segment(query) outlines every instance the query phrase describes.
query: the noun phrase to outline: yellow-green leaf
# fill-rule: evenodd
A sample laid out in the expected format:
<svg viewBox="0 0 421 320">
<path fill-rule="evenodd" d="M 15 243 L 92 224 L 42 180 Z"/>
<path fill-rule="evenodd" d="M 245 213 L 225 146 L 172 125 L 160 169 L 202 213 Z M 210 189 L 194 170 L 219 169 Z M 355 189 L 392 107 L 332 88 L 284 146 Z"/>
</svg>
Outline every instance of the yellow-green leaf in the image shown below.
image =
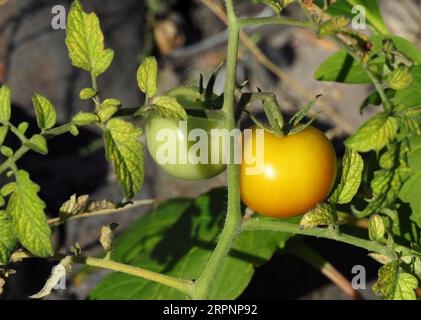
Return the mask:
<svg viewBox="0 0 421 320">
<path fill-rule="evenodd" d="M 93 98 L 97 93 L 94 89 L 90 88 L 85 88 L 80 91 L 79 98 L 82 100 L 87 100 Z"/>
<path fill-rule="evenodd" d="M 411 72 L 411 69 L 405 66 L 401 66 L 390 73 L 387 77 L 387 82 L 390 88 L 394 89 L 395 90 L 402 90 L 406 88 L 410 85 L 413 80 L 413 76 Z"/>
<path fill-rule="evenodd" d="M 0 88 L 0 121 L 7 122 L 10 120 L 11 114 L 11 94 L 10 89 L 8 86 L 4 85 Z"/>
<path fill-rule="evenodd" d="M 337 223 L 337 215 L 335 210 L 333 206 L 329 204 L 325 203 L 319 203 L 316 207 L 312 209 L 303 216 L 300 222 L 300 228 L 302 229 L 315 228 L 321 226 L 333 225 Z"/>
<path fill-rule="evenodd" d="M 56 124 L 57 118 L 56 112 L 54 107 L 52 103 L 48 99 L 41 95 L 35 94 L 32 99 L 36 114 L 37 118 L 37 122 L 38 126 L 42 129 L 50 129 Z"/>
<path fill-rule="evenodd" d="M 16 183 L 14 187 L 14 191 L 9 200 L 7 211 L 8 215 L 12 218 L 12 229 L 15 236 L 28 251 L 37 256 L 44 257 L 51 256 L 53 251 L 50 239 L 51 237 L 51 230 L 48 224 L 44 211 L 45 207 L 45 203 L 39 198 L 38 193 L 40 189 L 38 185 L 31 181 L 29 174 L 25 171 L 20 170 L 16 174 Z"/>
<path fill-rule="evenodd" d="M 329 199 L 329 202 L 333 203 L 344 204 L 349 203 L 357 192 L 361 182 L 362 172 L 364 167 L 364 163 L 362 157 L 358 153 L 347 148 L 343 160 L 343 164 L 341 181 Z"/>
<path fill-rule="evenodd" d="M 142 131 L 131 124 L 120 119 L 112 119 L 107 124 L 104 133 L 104 137 L 106 153 L 108 160 L 112 161 L 118 182 L 122 190 L 126 200 L 132 198 L 139 193 L 142 187 L 144 178 L 143 155 L 143 146 L 139 139 L 142 134 Z"/>
<path fill-rule="evenodd" d="M 374 293 L 380 297 L 385 300 L 415 300 L 415 294 L 414 290 L 418 287 L 418 281 L 415 277 L 410 274 L 401 272 L 399 265 L 399 261 L 395 260 L 383 266 L 379 269 L 377 282 L 373 285 L 373 289 Z"/>
<path fill-rule="evenodd" d="M 8 126 L 1 126 L 0 129 L 0 145 L 2 145 L 7 135 L 8 131 Z"/>
<path fill-rule="evenodd" d="M 86 71 L 91 72 L 96 76 L 98 76 L 107 70 L 111 63 L 114 55 L 114 52 L 110 49 L 104 49 L 104 36 L 100 27 L 100 22 L 96 14 L 92 13 L 88 14 L 84 12 L 79 0 L 77 0 L 72 3 L 67 21 L 66 34 L 66 44 L 68 48 L 70 57 L 73 65 Z"/>
<path fill-rule="evenodd" d="M 390 116 L 385 113 L 379 113 L 364 124 L 349 138 L 345 142 L 346 146 L 355 151 L 363 152 L 367 152 L 373 150 L 377 151 L 381 149 L 389 143 L 394 137 L 397 132 L 398 128 L 398 122 L 396 118 Z"/>
<path fill-rule="evenodd" d="M 140 66 L 137 72 L 137 79 L 138 85 L 141 91 L 145 93 L 149 97 L 154 97 L 157 92 L 157 84 L 158 66 L 155 57 L 146 57 L 142 64 Z"/>
<path fill-rule="evenodd" d="M 79 126 L 83 126 L 93 124 L 99 122 L 100 119 L 99 118 L 96 114 L 85 112 L 78 112 L 72 119 L 72 123 L 75 125 Z"/>
<path fill-rule="evenodd" d="M 48 154 L 48 150 L 47 141 L 42 135 L 34 135 L 25 145 L 28 147 L 32 150 L 43 155 Z"/>
<path fill-rule="evenodd" d="M 378 214 L 374 214 L 370 216 L 369 221 L 369 238 L 374 241 L 378 241 L 382 239 L 384 237 L 385 231 L 385 227 L 382 219 Z"/>
<path fill-rule="evenodd" d="M 186 112 L 184 108 L 179 104 L 176 98 L 168 96 L 160 96 L 162 97 L 157 97 L 154 101 L 154 106 L 155 104 L 157 110 L 161 117 L 168 118 L 178 119 L 183 120 L 187 120 L 188 117 Z"/>
<path fill-rule="evenodd" d="M 12 225 L 11 220 L 6 211 L 0 210 L 0 265 L 4 265 L 9 262 L 10 256 L 13 251 L 16 247 L 17 241 L 13 234 L 12 229 Z"/>
</svg>

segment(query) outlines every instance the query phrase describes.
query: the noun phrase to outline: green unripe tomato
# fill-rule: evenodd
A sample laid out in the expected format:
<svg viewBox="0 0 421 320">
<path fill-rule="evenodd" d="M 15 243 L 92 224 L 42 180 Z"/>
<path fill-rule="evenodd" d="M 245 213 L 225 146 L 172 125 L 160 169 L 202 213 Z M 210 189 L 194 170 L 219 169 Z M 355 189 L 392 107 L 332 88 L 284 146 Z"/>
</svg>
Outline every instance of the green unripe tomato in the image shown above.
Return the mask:
<svg viewBox="0 0 421 320">
<path fill-rule="evenodd" d="M 180 123 L 180 121 L 175 119 L 165 119 L 156 114 L 152 114 L 147 117 L 145 131 L 148 151 L 157 164 L 166 172 L 180 179 L 187 180 L 201 180 L 213 177 L 224 171 L 226 167 L 222 160 L 223 148 L 223 139 L 212 139 L 212 129 L 224 129 L 224 121 L 202 117 L 189 115 L 187 121 Z M 184 86 L 172 90 L 166 93 L 166 95 L 176 97 L 179 103 L 186 109 L 205 109 L 204 103 L 200 101 L 200 94 L 197 87 L 188 87 Z M 198 135 L 190 136 L 199 132 L 203 133 L 207 140 L 199 140 Z M 202 148 L 206 148 L 206 153 L 202 152 Z"/>
</svg>

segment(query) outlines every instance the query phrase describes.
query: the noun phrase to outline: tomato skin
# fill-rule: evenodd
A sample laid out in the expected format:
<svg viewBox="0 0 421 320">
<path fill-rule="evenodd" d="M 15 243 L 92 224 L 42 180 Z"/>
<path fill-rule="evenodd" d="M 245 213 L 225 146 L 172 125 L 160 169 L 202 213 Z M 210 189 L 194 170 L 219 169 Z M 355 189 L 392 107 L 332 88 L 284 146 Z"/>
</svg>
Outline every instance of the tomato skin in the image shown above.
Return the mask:
<svg viewBox="0 0 421 320">
<path fill-rule="evenodd" d="M 243 153 L 243 162 L 241 166 L 241 199 L 251 209 L 261 214 L 273 217 L 290 217 L 303 214 L 325 200 L 329 194 L 335 182 L 337 171 L 337 161 L 335 151 L 332 144 L 322 132 L 311 126 L 300 132 L 284 137 L 278 137 L 267 131 L 264 132 L 264 171 L 256 175 L 246 175 L 246 169 L 255 165 L 245 163 Z M 254 128 L 251 137 L 244 144 L 251 144 L 256 151 L 256 128 Z"/>
<path fill-rule="evenodd" d="M 179 120 L 171 119 L 164 119 L 157 115 L 149 115 L 147 119 L 145 129 L 147 145 L 150 154 L 157 164 L 165 171 L 171 175 L 180 179 L 187 180 L 199 180 L 208 179 L 217 175 L 226 169 L 226 165 L 222 160 L 222 146 L 223 148 L 222 138 L 220 141 L 220 162 L 212 165 L 211 160 L 211 129 L 224 129 L 224 121 L 211 119 L 189 115 L 187 122 L 187 128 L 186 132 L 180 129 L 179 124 Z M 181 150 L 186 154 L 195 143 L 188 140 L 188 134 L 194 129 L 201 129 L 205 130 L 208 138 L 208 146 L 209 154 L 208 163 L 180 163 L 179 158 L 179 149 L 180 141 L 188 141 L 187 146 Z M 201 101 L 201 95 L 199 92 L 199 87 L 193 86 L 180 86 L 169 91 L 164 95 L 175 97 L 180 104 L 186 109 L 204 110 L 208 107 L 205 102 Z M 171 130 L 176 138 L 175 147 L 177 151 L 176 158 L 176 163 L 159 163 L 157 157 L 157 153 L 159 149 L 166 141 L 158 141 L 157 134 L 162 129 L 167 129 Z M 217 99 L 216 94 L 211 99 Z"/>
<path fill-rule="evenodd" d="M 178 162 L 179 156 L 178 150 L 181 139 L 187 141 L 188 133 L 194 129 L 202 129 L 206 131 L 208 137 L 211 137 L 211 129 L 224 128 L 224 122 L 197 117 L 189 116 L 187 122 L 187 131 L 180 130 L 179 124 L 179 120 L 171 119 L 164 119 L 155 115 L 150 115 L 147 120 L 145 129 L 147 145 L 149 152 L 157 164 L 165 171 L 171 175 L 180 179 L 187 180 L 199 180 L 208 179 L 217 175 L 224 171 L 226 167 L 222 160 L 222 155 L 219 164 L 212 164 L 210 158 L 208 158 L 208 163 L 203 164 L 182 163 Z M 176 160 L 178 161 L 174 164 L 170 163 L 160 164 L 157 158 L 158 150 L 166 141 L 158 141 L 157 134 L 162 129 L 167 129 L 171 130 L 176 138 L 176 143 L 175 147 L 177 151 Z M 188 142 L 184 152 L 188 152 L 195 142 Z M 208 145 L 209 151 L 209 157 L 211 157 L 211 146 L 209 141 Z M 222 149 L 222 141 L 221 146 Z"/>
</svg>

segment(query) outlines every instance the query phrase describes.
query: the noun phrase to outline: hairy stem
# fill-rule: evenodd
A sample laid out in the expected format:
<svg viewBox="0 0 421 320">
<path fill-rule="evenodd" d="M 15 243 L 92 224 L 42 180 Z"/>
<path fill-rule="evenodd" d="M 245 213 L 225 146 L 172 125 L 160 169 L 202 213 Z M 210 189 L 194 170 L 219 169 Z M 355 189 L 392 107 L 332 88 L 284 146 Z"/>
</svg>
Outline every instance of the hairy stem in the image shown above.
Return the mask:
<svg viewBox="0 0 421 320">
<path fill-rule="evenodd" d="M 186 280 L 177 278 L 141 268 L 109 260 L 78 255 L 76 256 L 72 256 L 72 261 L 75 263 L 82 264 L 88 266 L 124 273 L 148 280 L 173 288 L 190 296 L 193 288 L 193 282 Z M 21 251 L 18 251 L 13 254 L 11 258 L 11 262 L 16 262 L 30 258 L 37 258 L 29 253 Z M 57 254 L 52 257 L 48 257 L 51 261 L 60 261 L 68 256 L 64 254 Z"/>
<path fill-rule="evenodd" d="M 88 266 L 95 267 L 120 272 L 138 277 L 158 283 L 162 284 L 175 289 L 181 292 L 185 293 L 190 296 L 192 292 L 193 284 L 191 281 L 176 278 L 141 268 L 128 265 L 116 262 L 111 260 L 107 260 L 89 257 L 75 257 L 75 262 L 81 263 Z"/>
<path fill-rule="evenodd" d="M 251 230 L 274 231 L 296 234 L 311 236 L 339 241 L 368 250 L 368 251 L 383 254 L 396 260 L 396 255 L 394 251 L 386 246 L 376 242 L 360 238 L 350 235 L 336 232 L 331 229 L 322 228 L 302 229 L 296 224 L 289 223 L 278 220 L 261 220 L 257 218 L 244 221 L 242 225 L 242 230 Z"/>
<path fill-rule="evenodd" d="M 233 136 L 230 140 L 230 158 L 232 163 L 228 164 L 227 168 L 228 180 L 228 206 L 226 219 L 224 227 L 217 245 L 208 263 L 195 285 L 192 298 L 197 299 L 205 299 L 209 298 L 217 274 L 219 269 L 222 265 L 239 232 L 242 218 L 241 215 L 239 183 L 240 179 L 239 165 L 233 163 L 235 150 L 238 149 L 234 146 L 238 143 Z M 236 128 L 234 103 L 236 80 L 236 71 L 240 30 L 238 25 L 234 7 L 233 0 L 226 0 L 227 11 L 228 15 L 228 24 L 229 36 L 227 58 L 227 67 L 223 109 L 226 117 L 226 128 L 229 130 Z"/>
</svg>

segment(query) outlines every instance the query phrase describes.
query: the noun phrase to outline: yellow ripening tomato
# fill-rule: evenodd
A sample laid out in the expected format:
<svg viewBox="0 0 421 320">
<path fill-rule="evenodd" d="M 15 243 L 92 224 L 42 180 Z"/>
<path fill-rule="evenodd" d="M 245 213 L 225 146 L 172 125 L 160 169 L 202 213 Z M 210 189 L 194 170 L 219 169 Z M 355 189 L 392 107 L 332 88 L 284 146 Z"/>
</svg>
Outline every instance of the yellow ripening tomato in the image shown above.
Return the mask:
<svg viewBox="0 0 421 320">
<path fill-rule="evenodd" d="M 243 162 L 241 166 L 241 193 L 242 201 L 251 209 L 264 215 L 275 217 L 290 217 L 303 214 L 325 200 L 329 194 L 335 182 L 337 171 L 337 163 L 335 151 L 329 139 L 319 130 L 310 126 L 300 132 L 283 137 L 277 136 L 264 130 L 264 157 L 262 169 L 258 174 L 247 174 L 246 169 L 255 167 L 256 163 L 246 163 L 243 150 Z M 256 157 L 256 130 L 263 130 L 253 127 L 253 132 L 244 143 L 244 151 L 252 143 L 253 156 Z"/>
</svg>

